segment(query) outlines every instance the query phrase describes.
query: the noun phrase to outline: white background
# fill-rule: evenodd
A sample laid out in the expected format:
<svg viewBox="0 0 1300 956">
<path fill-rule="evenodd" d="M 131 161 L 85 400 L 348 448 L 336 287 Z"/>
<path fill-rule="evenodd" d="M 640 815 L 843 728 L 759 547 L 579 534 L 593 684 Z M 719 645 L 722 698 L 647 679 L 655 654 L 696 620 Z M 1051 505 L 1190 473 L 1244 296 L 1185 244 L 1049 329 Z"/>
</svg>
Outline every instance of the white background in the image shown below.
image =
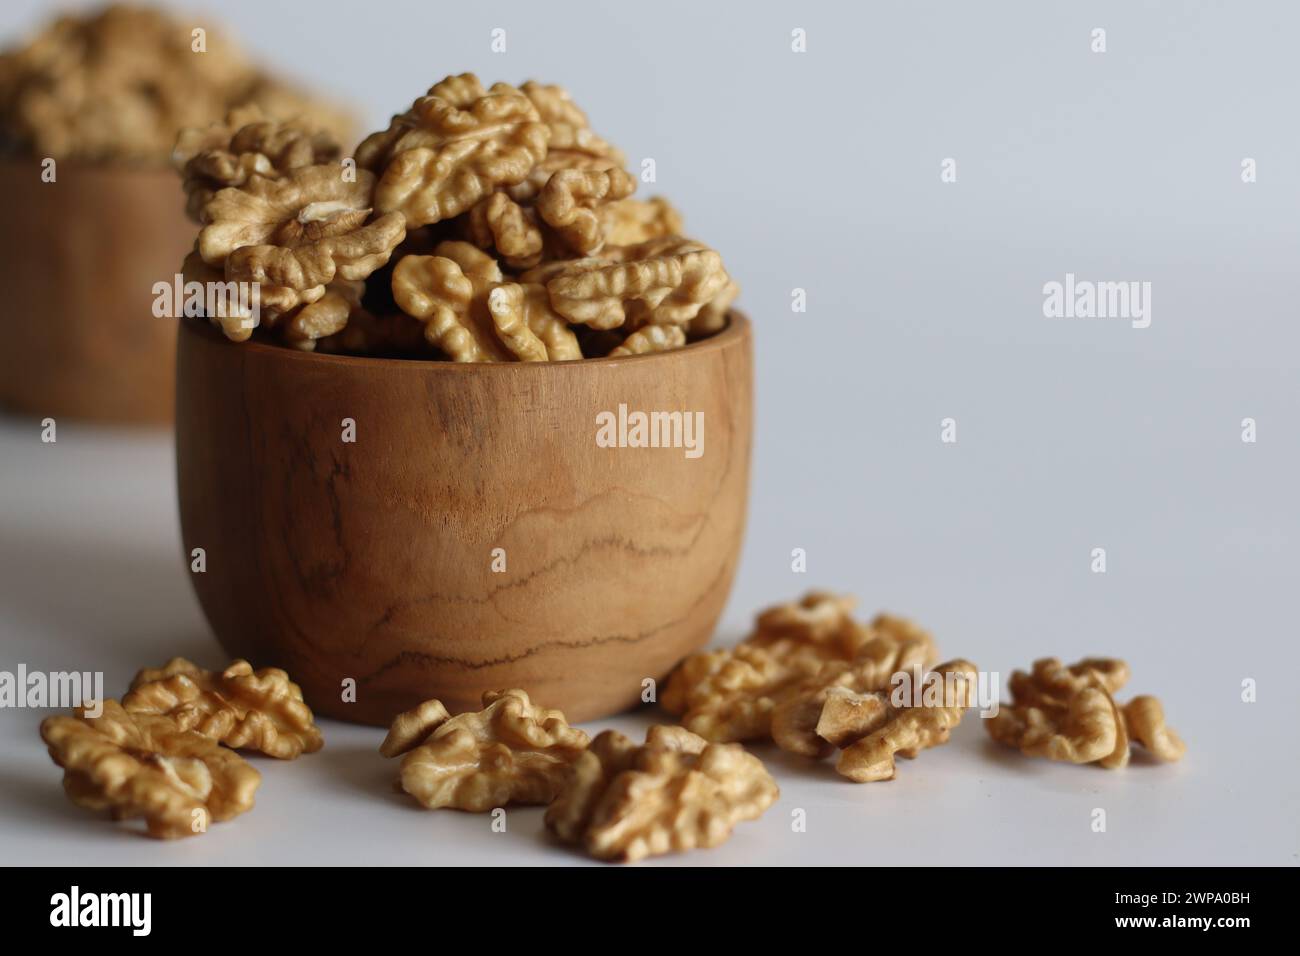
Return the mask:
<svg viewBox="0 0 1300 956">
<path fill-rule="evenodd" d="M 1300 129 L 1295 121 L 1300 8 L 1285 3 L 812 5 L 803 3 L 499 4 L 227 2 L 222 17 L 253 52 L 300 78 L 352 98 L 374 129 L 443 75 L 472 68 L 487 80 L 536 78 L 568 85 L 602 134 L 658 166 L 658 188 L 686 212 L 688 230 L 722 251 L 756 326 L 758 409 L 751 518 L 741 571 L 718 640 L 737 640 L 755 609 L 815 586 L 859 593 L 865 614 L 887 607 L 932 628 L 943 652 L 1006 674 L 1040 656 L 1123 655 L 1134 669 L 1128 693 L 1156 693 L 1190 749 L 1183 763 L 1113 772 L 1025 759 L 994 746 L 971 714 L 948 745 L 902 764 L 893 782 L 853 786 L 824 766 L 759 749 L 782 784 L 781 802 L 720 849 L 673 858 L 670 863 L 1273 863 L 1300 861 L 1295 587 L 1300 576 L 1300 341 L 1296 294 L 1300 247 Z M 223 662 L 192 597 L 179 549 L 169 435 L 59 427 L 57 445 L 41 445 L 35 423 L 9 419 L 0 426 L 0 668 L 102 669 L 114 694 L 137 668 L 180 653 L 214 666 Z M 326 722 L 327 749 L 287 765 L 264 760 L 256 810 L 198 839 L 160 846 L 69 805 L 36 732 L 40 711 L 0 710 L 1 858 L 7 862 L 581 863 L 544 838 L 540 810 L 511 810 L 507 834 L 491 834 L 487 817 L 421 810 L 390 788 L 394 769 L 376 754 L 381 731 Z M 1151 281 L 1154 321 L 1140 331 L 1121 320 L 1049 320 L 1042 315 L 1042 285 L 1072 272 L 1085 279 Z M 9 38 L 43 18 L 45 5 L 10 1 L 0 13 L 0 33 Z M 598 724 L 640 731 L 653 711 Z M 491 28 L 507 29 L 508 54 L 489 53 Z M 1089 572 L 1091 548 L 1107 548 L 1107 574 Z M 808 30 L 808 53 L 790 53 L 791 28 Z M 958 420 L 958 443 L 939 442 L 942 418 Z M 808 550 L 808 574 L 790 572 L 792 548 Z M 1107 29 L 1108 53 L 1089 52 L 1092 28 Z M 1240 182 L 1242 158 L 1258 161 L 1258 183 Z M 1242 418 L 1258 420 L 1258 443 L 1240 441 Z M 793 288 L 807 289 L 808 313 L 790 313 Z M 958 182 L 940 183 L 943 158 L 957 159 Z M 1107 810 L 1107 833 L 1091 832 L 1092 809 Z M 1258 681 L 1258 702 L 1240 700 L 1245 678 Z M 807 810 L 807 833 L 790 831 L 796 808 Z"/>
</svg>

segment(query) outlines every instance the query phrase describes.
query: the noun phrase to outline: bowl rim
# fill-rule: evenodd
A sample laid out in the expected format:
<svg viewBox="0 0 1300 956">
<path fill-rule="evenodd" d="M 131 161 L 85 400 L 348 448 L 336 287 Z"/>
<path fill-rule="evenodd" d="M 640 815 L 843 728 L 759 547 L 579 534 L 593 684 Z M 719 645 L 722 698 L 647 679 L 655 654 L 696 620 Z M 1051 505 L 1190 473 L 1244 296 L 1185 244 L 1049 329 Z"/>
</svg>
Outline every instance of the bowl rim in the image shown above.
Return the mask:
<svg viewBox="0 0 1300 956">
<path fill-rule="evenodd" d="M 200 317 L 186 316 L 179 321 L 180 331 L 199 336 L 212 343 L 237 349 L 249 356 L 271 356 L 275 360 L 344 365 L 359 368 L 371 367 L 442 371 L 448 374 L 516 374 L 523 369 L 575 369 L 620 366 L 633 362 L 683 360 L 687 357 L 726 348 L 751 336 L 751 324 L 746 313 L 736 309 L 728 309 L 726 326 L 720 331 L 678 349 L 638 355 L 586 358 L 579 360 L 534 362 L 498 362 L 466 363 L 434 359 L 385 357 L 304 351 L 287 346 L 259 341 L 234 342 L 226 338 L 215 326 Z"/>
</svg>

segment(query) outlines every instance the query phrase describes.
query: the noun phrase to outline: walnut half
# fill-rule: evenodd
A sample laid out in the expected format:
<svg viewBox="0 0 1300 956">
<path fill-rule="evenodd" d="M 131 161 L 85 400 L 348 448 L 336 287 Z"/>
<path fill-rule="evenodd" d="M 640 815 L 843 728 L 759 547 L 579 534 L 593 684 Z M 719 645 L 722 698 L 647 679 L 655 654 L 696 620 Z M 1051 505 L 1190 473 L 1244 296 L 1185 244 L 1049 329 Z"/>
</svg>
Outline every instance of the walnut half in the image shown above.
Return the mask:
<svg viewBox="0 0 1300 956">
<path fill-rule="evenodd" d="M 181 729 L 170 717 L 128 712 L 117 700 L 105 700 L 102 715 L 93 718 L 83 711 L 74 716 L 61 715 L 48 718 L 41 724 L 41 734 L 55 763 L 64 768 L 64 788 L 72 802 L 92 810 L 110 810 L 115 820 L 144 817 L 150 837 L 177 838 L 205 832 L 208 821 L 226 821 L 251 808 L 261 775 L 238 754 L 197 731 Z"/>
<path fill-rule="evenodd" d="M 179 656 L 159 669 L 143 669 L 137 674 L 121 704 L 129 713 L 171 717 L 182 731 L 192 730 L 232 748 L 256 750 L 276 758 L 289 759 L 321 749 L 324 740 L 299 689 L 283 670 L 268 667 L 255 672 L 247 661 L 236 660 L 222 672 L 208 671 Z"/>
<path fill-rule="evenodd" d="M 546 824 L 563 841 L 582 846 L 593 858 L 631 862 L 653 855 L 699 847 L 713 847 L 728 839 L 736 822 L 758 818 L 779 796 L 778 786 L 759 760 L 737 744 L 714 744 L 679 727 L 653 726 L 640 747 L 618 732 L 604 731 L 578 759 L 567 785 L 547 811 Z"/>
<path fill-rule="evenodd" d="M 1079 764 L 1096 763 L 1107 769 L 1119 769 L 1129 764 L 1131 739 L 1140 743 L 1161 761 L 1177 761 L 1185 752 L 1185 745 L 1175 732 L 1165 724 L 1163 709 L 1155 697 L 1141 696 L 1121 706 L 1113 696 L 1128 680 L 1129 668 L 1121 659 L 1089 658 L 1067 667 L 1053 657 L 1035 661 L 1030 672 L 1016 670 L 1008 680 L 1013 700 L 1000 706 L 998 713 L 985 723 L 994 740 L 1019 749 L 1026 755 Z"/>
<path fill-rule="evenodd" d="M 451 717 L 441 703 L 433 699 L 397 717 L 379 750 L 387 758 L 401 755 L 400 786 L 429 809 L 447 807 L 480 813 L 511 804 L 548 804 L 560 790 L 571 766 L 588 747 L 586 733 L 569 726 L 561 712 L 537 707 L 521 689 L 484 693 L 483 710 Z"/>
</svg>

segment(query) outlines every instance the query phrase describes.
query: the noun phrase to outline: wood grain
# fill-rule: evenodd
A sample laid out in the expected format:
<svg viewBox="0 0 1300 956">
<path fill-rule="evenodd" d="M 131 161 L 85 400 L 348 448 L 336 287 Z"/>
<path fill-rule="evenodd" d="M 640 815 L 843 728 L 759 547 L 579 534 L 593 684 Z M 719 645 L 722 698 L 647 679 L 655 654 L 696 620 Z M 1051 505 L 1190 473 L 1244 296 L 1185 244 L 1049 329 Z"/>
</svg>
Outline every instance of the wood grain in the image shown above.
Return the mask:
<svg viewBox="0 0 1300 956">
<path fill-rule="evenodd" d="M 34 416 L 126 423 L 167 423 L 172 417 L 176 320 L 152 315 L 153 283 L 172 280 L 198 229 L 184 217 L 184 200 L 177 177 L 168 169 L 128 169 L 58 162 L 56 182 L 42 183 L 39 159 L 0 160 L 0 193 L 7 203 L 0 231 L 0 286 L 6 299 L 0 326 L 0 404 Z"/>
<path fill-rule="evenodd" d="M 184 546 L 206 551 L 206 572 L 190 575 L 211 627 L 230 654 L 288 669 L 318 713 L 378 725 L 426 698 L 439 697 L 454 711 L 476 707 L 483 690 L 519 686 L 580 722 L 635 705 L 645 678 L 658 679 L 710 638 L 733 581 L 746 515 L 752 419 L 752 347 L 748 320 L 735 313 L 723 333 L 674 353 L 567 363 L 472 365 L 311 354 L 259 343 L 232 344 L 199 322 L 184 321 L 178 347 L 177 468 Z M 600 448 L 596 442 L 596 415 L 625 403 L 631 410 L 704 412 L 704 454 L 689 460 L 681 448 Z M 356 443 L 342 441 L 344 418 L 356 420 Z M 491 570 L 494 548 L 505 551 L 506 573 Z M 356 680 L 356 703 L 341 700 L 346 678 Z"/>
</svg>

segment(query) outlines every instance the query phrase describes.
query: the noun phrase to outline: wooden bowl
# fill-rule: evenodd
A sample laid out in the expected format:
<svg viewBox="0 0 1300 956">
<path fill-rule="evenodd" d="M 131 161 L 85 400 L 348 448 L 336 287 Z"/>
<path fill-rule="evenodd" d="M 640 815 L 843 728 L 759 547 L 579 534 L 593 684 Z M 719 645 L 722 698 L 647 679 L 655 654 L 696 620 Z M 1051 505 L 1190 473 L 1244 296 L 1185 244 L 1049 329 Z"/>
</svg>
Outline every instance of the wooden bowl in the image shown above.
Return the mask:
<svg viewBox="0 0 1300 956">
<path fill-rule="evenodd" d="M 0 193 L 7 203 L 0 229 L 0 285 L 6 300 L 0 324 L 0 403 L 12 410 L 37 416 L 121 423 L 166 423 L 172 418 L 176 319 L 153 316 L 153 284 L 171 281 L 198 228 L 184 218 L 184 198 L 176 175 L 167 168 L 134 169 L 58 161 L 55 182 L 42 182 L 39 158 L 0 159 Z"/>
<path fill-rule="evenodd" d="M 648 356 L 536 364 L 466 364 L 314 354 L 257 342 L 234 344 L 195 319 L 181 323 L 177 367 L 177 476 L 185 553 L 202 547 L 207 570 L 191 575 L 206 618 L 229 654 L 287 669 L 317 713 L 376 725 L 433 696 L 455 711 L 476 708 L 484 690 L 518 687 L 577 722 L 607 715 L 641 701 L 645 679 L 658 679 L 710 638 L 731 587 L 746 517 L 752 418 L 752 348 L 749 322 L 735 312 L 724 332 L 678 351 Z M 597 414 L 626 410 L 703 412 L 703 453 L 691 459 L 681 447 L 598 447 Z M 343 441 L 347 419 L 355 421 L 355 442 Z"/>
</svg>

